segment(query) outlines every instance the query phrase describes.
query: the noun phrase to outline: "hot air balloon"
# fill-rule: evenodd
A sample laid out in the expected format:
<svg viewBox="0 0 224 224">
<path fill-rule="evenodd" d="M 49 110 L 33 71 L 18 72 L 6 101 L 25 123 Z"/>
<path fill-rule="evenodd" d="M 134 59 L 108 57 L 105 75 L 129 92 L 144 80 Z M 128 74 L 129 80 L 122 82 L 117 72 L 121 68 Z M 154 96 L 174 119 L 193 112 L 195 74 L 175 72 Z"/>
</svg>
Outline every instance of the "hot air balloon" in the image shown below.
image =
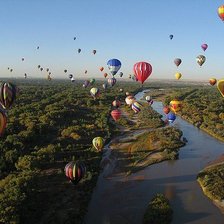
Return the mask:
<svg viewBox="0 0 224 224">
<path fill-rule="evenodd" d="M 10 69 L 8 66 L 8 71 Z"/>
<path fill-rule="evenodd" d="M 47 80 L 50 81 L 52 80 L 51 75 L 50 77 L 50 73 L 47 77 Z"/>
<path fill-rule="evenodd" d="M 74 161 L 70 162 L 65 166 L 65 174 L 73 184 L 78 184 L 78 183 L 85 175 L 86 171 L 86 167 L 84 163 L 80 161 L 72 162 Z"/>
<path fill-rule="evenodd" d="M 175 72 L 175 77 L 178 81 L 182 76 L 182 74 L 178 72 L 176 74 Z"/>
<path fill-rule="evenodd" d="M 51 72 L 49 72 L 49 75 L 51 75 Z"/>
<path fill-rule="evenodd" d="M 49 68 L 47 68 L 46 71 L 49 72 Z"/>
<path fill-rule="evenodd" d="M 115 100 L 112 102 L 112 106 L 117 108 L 120 107 L 121 103 L 119 100 Z"/>
<path fill-rule="evenodd" d="M 113 78 L 109 78 L 108 80 L 108 84 L 112 87 L 116 84 L 116 80 L 113 76 Z"/>
<path fill-rule="evenodd" d="M 135 64 L 133 68 L 135 75 L 138 81 L 142 83 L 143 84 L 146 79 L 151 75 L 152 71 L 152 67 L 149 63 L 145 62 L 139 62 Z"/>
<path fill-rule="evenodd" d="M 129 79 L 133 78 L 132 77 L 131 73 L 129 76 Z"/>
<path fill-rule="evenodd" d="M 121 116 L 121 111 L 118 109 L 113 110 L 111 111 L 111 115 L 114 120 L 115 121 L 119 120 Z"/>
<path fill-rule="evenodd" d="M 129 106 L 131 106 L 135 101 L 135 97 L 131 95 L 130 95 L 126 97 L 125 100 L 126 104 Z"/>
<path fill-rule="evenodd" d="M 76 40 L 76 37 L 72 38 L 75 40 Z"/>
<path fill-rule="evenodd" d="M 38 69 L 40 69 L 41 65 L 38 65 Z"/>
<path fill-rule="evenodd" d="M 224 97 L 224 79 L 220 80 L 217 82 L 217 87 L 223 97 Z"/>
<path fill-rule="evenodd" d="M 102 85 L 103 89 L 106 89 L 108 87 L 107 83 L 103 83 Z"/>
<path fill-rule="evenodd" d="M 117 59 L 111 59 L 107 62 L 108 68 L 110 72 L 113 76 L 116 75 L 116 74 L 121 67 L 121 62 Z"/>
<path fill-rule="evenodd" d="M 1 106 L 5 109 L 10 109 L 10 108 L 15 100 L 16 98 L 17 89 L 15 85 L 11 83 L 0 82 L 0 102 Z"/>
<path fill-rule="evenodd" d="M 123 89 L 122 88 L 118 91 L 123 92 Z"/>
<path fill-rule="evenodd" d="M 167 114 L 170 112 L 170 108 L 167 106 L 166 105 L 163 109 L 163 111 L 166 115 Z"/>
<path fill-rule="evenodd" d="M 91 83 L 87 80 L 85 81 L 84 82 L 83 87 L 85 87 L 85 88 Z"/>
<path fill-rule="evenodd" d="M 105 79 L 108 75 L 107 73 L 104 73 L 104 74 Z"/>
<path fill-rule="evenodd" d="M 93 78 L 91 80 L 90 78 L 90 83 L 92 86 L 95 82 L 95 79 Z"/>
<path fill-rule="evenodd" d="M 73 74 L 69 74 L 69 79 L 73 78 Z"/>
<path fill-rule="evenodd" d="M 146 98 L 145 98 L 149 105 L 152 105 L 153 103 L 153 101 L 151 97 L 150 96 L 146 96 Z"/>
<path fill-rule="evenodd" d="M 200 55 L 196 57 L 196 60 L 199 65 L 202 66 L 206 60 L 206 57 L 204 55 Z"/>
<path fill-rule="evenodd" d="M 90 91 L 91 96 L 95 99 L 94 100 L 100 95 L 99 89 L 94 87 L 94 89 L 93 87 Z"/>
<path fill-rule="evenodd" d="M 94 50 L 92 51 L 94 55 L 96 54 L 96 50 Z"/>
<path fill-rule="evenodd" d="M 208 48 L 208 45 L 206 44 L 202 44 L 201 47 L 204 51 Z"/>
<path fill-rule="evenodd" d="M 13 72 L 13 69 L 10 69 L 10 72 Z"/>
<path fill-rule="evenodd" d="M 24 61 L 24 58 L 22 58 L 22 61 Z"/>
<path fill-rule="evenodd" d="M 121 78 L 123 76 L 123 72 L 120 72 L 119 75 Z"/>
<path fill-rule="evenodd" d="M 78 53 L 82 52 L 81 51 L 81 49 L 78 49 Z"/>
<path fill-rule="evenodd" d="M 39 46 L 37 46 L 37 49 L 39 49 Z"/>
<path fill-rule="evenodd" d="M 128 92 L 126 92 L 125 95 L 128 96 L 131 94 Z"/>
<path fill-rule="evenodd" d="M 174 62 L 177 67 L 181 64 L 182 60 L 180 58 L 176 58 L 174 61 Z"/>
<path fill-rule="evenodd" d="M 215 78 L 211 78 L 210 80 L 209 78 L 209 82 L 212 86 L 216 84 L 217 80 Z"/>
<path fill-rule="evenodd" d="M 172 41 L 173 38 L 173 35 L 169 35 L 169 37 Z"/>
<path fill-rule="evenodd" d="M 224 21 L 224 5 L 221 5 L 218 9 L 218 14 L 221 20 Z"/>
<path fill-rule="evenodd" d="M 93 144 L 93 145 L 98 152 L 101 151 L 102 151 L 104 145 L 104 141 L 102 137 L 95 137 L 92 142 Z"/>
<path fill-rule="evenodd" d="M 170 112 L 167 116 L 168 121 L 171 123 L 173 123 L 175 121 L 176 117 L 176 115 L 174 113 Z"/>
<path fill-rule="evenodd" d="M 65 68 L 64 73 L 67 73 L 67 69 L 66 70 Z"/>
<path fill-rule="evenodd" d="M 6 127 L 7 119 L 6 115 L 5 114 L 1 109 L 0 111 L 0 136 L 2 136 Z"/>
<path fill-rule="evenodd" d="M 43 68 L 40 68 L 41 71 L 43 71 Z"/>
<path fill-rule="evenodd" d="M 24 76 L 25 80 L 27 78 L 27 74 L 25 72 Z"/>
<path fill-rule="evenodd" d="M 103 71 L 104 69 L 104 67 L 100 67 L 100 71 Z"/>
<path fill-rule="evenodd" d="M 136 113 L 140 112 L 141 110 L 142 105 L 138 102 L 136 101 L 132 104 L 132 108 L 135 112 Z"/>
<path fill-rule="evenodd" d="M 87 70 L 85 70 L 85 74 L 87 74 Z"/>
<path fill-rule="evenodd" d="M 75 80 L 73 76 L 71 79 L 71 82 L 75 82 Z"/>
<path fill-rule="evenodd" d="M 176 113 L 176 112 L 180 111 L 182 105 L 181 101 L 174 99 L 176 100 L 172 100 L 170 103 L 170 109 Z"/>
</svg>

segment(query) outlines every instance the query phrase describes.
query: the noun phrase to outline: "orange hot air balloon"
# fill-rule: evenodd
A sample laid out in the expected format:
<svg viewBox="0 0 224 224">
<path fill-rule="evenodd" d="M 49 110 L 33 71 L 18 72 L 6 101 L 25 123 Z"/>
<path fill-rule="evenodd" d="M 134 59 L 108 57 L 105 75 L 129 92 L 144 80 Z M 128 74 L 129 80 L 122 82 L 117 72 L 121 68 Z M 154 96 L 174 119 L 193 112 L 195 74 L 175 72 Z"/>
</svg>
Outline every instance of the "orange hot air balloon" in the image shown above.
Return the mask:
<svg viewBox="0 0 224 224">
<path fill-rule="evenodd" d="M 220 80 L 217 82 L 217 87 L 223 97 L 224 97 L 224 79 Z"/>
<path fill-rule="evenodd" d="M 107 73 L 104 73 L 104 74 L 105 79 L 108 75 Z"/>
<path fill-rule="evenodd" d="M 100 67 L 100 68 L 101 73 L 104 69 L 104 67 Z"/>
<path fill-rule="evenodd" d="M 213 87 L 216 83 L 218 81 L 214 78 L 211 78 L 210 80 L 209 78 L 209 82 Z"/>
<path fill-rule="evenodd" d="M 224 5 L 221 5 L 218 9 L 218 14 L 221 20 L 224 21 Z"/>
<path fill-rule="evenodd" d="M 116 110 L 112 110 L 111 113 L 112 118 L 116 121 L 120 119 L 121 115 L 121 111 L 118 109 L 114 109 Z"/>
<path fill-rule="evenodd" d="M 167 114 L 170 112 L 170 108 L 167 106 L 166 105 L 163 109 L 163 111 L 166 115 Z"/>
</svg>

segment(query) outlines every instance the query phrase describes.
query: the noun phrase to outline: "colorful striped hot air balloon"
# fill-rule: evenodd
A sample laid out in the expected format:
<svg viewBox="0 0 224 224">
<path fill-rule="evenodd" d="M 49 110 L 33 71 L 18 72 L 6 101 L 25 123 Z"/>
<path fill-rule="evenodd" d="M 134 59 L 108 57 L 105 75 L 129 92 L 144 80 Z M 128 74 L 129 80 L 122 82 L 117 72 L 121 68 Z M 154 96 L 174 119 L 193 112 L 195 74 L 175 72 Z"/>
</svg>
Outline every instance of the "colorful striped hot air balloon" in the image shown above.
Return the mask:
<svg viewBox="0 0 224 224">
<path fill-rule="evenodd" d="M 65 166 L 65 174 L 68 178 L 73 184 L 78 184 L 78 183 L 84 176 L 86 172 L 86 167 L 84 163 L 80 161 L 72 162 L 74 161 L 70 162 Z"/>
<path fill-rule="evenodd" d="M 218 14 L 221 20 L 224 21 L 224 5 L 221 5 L 218 9 Z"/>
<path fill-rule="evenodd" d="M 121 116 L 121 111 L 118 109 L 113 110 L 111 111 L 111 115 L 114 120 L 115 121 L 119 120 Z"/>
<path fill-rule="evenodd" d="M 141 110 L 142 105 L 140 103 L 136 101 L 136 103 L 135 101 L 132 105 L 132 108 L 135 112 L 136 113 L 140 112 Z"/>
<path fill-rule="evenodd" d="M 6 127 L 7 119 L 7 118 L 4 112 L 0 110 L 0 136 L 2 136 Z"/>
<path fill-rule="evenodd" d="M 15 100 L 16 98 L 17 89 L 15 85 L 11 83 L 0 82 L 0 102 L 1 106 L 5 109 L 10 109 L 10 108 Z"/>
<path fill-rule="evenodd" d="M 133 68 L 135 75 L 135 76 L 137 79 L 137 81 L 141 82 L 143 84 L 146 79 L 151 75 L 152 71 L 152 67 L 149 63 L 145 62 L 139 62 L 135 64 Z"/>
<path fill-rule="evenodd" d="M 200 55 L 196 57 L 196 60 L 199 65 L 202 66 L 206 60 L 206 57 L 204 55 Z"/>
<path fill-rule="evenodd" d="M 93 145 L 98 152 L 101 151 L 102 151 L 104 145 L 104 141 L 102 137 L 95 137 L 92 142 L 93 144 Z"/>
</svg>

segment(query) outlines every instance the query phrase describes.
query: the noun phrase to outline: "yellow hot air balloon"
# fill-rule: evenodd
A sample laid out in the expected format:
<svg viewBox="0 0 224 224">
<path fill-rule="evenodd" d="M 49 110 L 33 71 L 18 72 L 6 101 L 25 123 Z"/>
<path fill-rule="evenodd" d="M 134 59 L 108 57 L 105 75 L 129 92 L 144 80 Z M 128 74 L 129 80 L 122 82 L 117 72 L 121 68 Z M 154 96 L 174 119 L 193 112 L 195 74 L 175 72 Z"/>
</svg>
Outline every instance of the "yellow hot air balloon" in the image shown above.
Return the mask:
<svg viewBox="0 0 224 224">
<path fill-rule="evenodd" d="M 223 97 L 224 97 L 224 79 L 220 80 L 217 82 L 217 87 Z"/>
<path fill-rule="evenodd" d="M 175 99 L 176 100 L 172 100 L 170 103 L 170 107 L 172 111 L 176 113 L 176 112 L 180 111 L 182 103 L 181 102 L 181 101 Z"/>
<path fill-rule="evenodd" d="M 175 77 L 178 81 L 182 76 L 182 74 L 178 72 L 175 74 Z"/>
<path fill-rule="evenodd" d="M 95 147 L 97 151 L 102 151 L 104 145 L 104 141 L 102 137 L 95 137 L 92 142 L 94 147 Z"/>
</svg>

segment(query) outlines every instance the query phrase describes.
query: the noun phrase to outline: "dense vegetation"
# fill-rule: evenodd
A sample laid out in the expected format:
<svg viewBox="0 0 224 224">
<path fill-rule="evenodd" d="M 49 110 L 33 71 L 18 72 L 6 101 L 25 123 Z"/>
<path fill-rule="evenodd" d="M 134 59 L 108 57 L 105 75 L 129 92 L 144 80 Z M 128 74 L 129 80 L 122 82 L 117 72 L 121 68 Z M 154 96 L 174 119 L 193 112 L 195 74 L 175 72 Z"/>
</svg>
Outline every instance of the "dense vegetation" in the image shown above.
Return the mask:
<svg viewBox="0 0 224 224">
<path fill-rule="evenodd" d="M 7 128 L 4 134 L 1 138 L 0 149 L 0 223 L 80 223 L 86 211 L 88 202 L 90 198 L 92 190 L 95 185 L 100 168 L 101 154 L 96 152 L 92 147 L 92 139 L 97 136 L 101 136 L 107 139 L 109 139 L 115 127 L 112 122 L 107 122 L 110 118 L 111 103 L 117 95 L 123 100 L 126 92 L 120 93 L 119 89 L 125 87 L 125 84 L 117 84 L 114 88 L 110 88 L 105 91 L 101 89 L 102 83 L 100 82 L 94 86 L 100 86 L 102 94 L 95 102 L 89 94 L 90 87 L 86 88 L 82 88 L 82 83 L 73 83 L 62 81 L 47 82 L 36 80 L 36 81 L 23 83 L 19 81 L 16 83 L 20 90 L 18 97 L 14 106 L 8 113 L 8 121 Z M 67 180 L 64 174 L 64 167 L 70 160 L 84 160 L 87 168 L 87 175 L 78 185 L 74 186 Z M 128 91 L 137 89 L 139 86 L 134 83 L 124 89 Z"/>
<path fill-rule="evenodd" d="M 170 224 L 172 220 L 173 211 L 171 207 L 170 206 L 169 202 L 165 197 L 163 194 L 157 194 L 150 202 L 145 213 L 143 221 L 143 224 Z"/>
<path fill-rule="evenodd" d="M 221 201 L 224 200 L 224 163 L 220 163 L 222 164 L 213 165 L 208 167 L 201 171 L 198 175 L 198 180 L 203 189 L 204 192 L 210 199 L 215 200 Z"/>
<path fill-rule="evenodd" d="M 183 102 L 183 106 L 179 114 L 185 119 L 199 128 L 205 131 L 211 135 L 219 139 L 224 141 L 224 98 L 220 94 L 215 86 L 213 87 L 209 86 L 205 86 L 200 88 L 188 87 L 184 88 L 172 89 L 166 97 L 164 102 L 167 104 L 173 99 L 177 98 Z"/>
</svg>

